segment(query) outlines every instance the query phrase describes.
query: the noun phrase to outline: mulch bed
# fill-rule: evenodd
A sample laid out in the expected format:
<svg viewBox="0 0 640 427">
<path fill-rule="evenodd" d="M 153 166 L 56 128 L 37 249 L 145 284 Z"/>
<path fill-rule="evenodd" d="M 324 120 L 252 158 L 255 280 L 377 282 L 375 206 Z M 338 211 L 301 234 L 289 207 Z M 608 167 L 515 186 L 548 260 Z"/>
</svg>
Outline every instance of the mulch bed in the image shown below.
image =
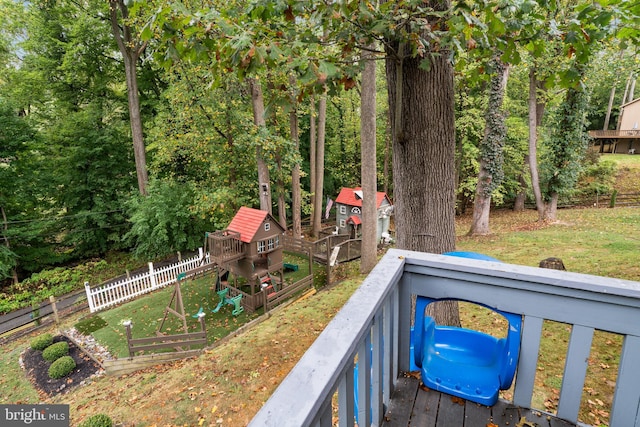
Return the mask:
<svg viewBox="0 0 640 427">
<path fill-rule="evenodd" d="M 27 376 L 37 390 L 49 396 L 66 392 L 88 378 L 101 371 L 101 366 L 92 359 L 77 346 L 65 336 L 60 335 L 53 338 L 53 342 L 66 341 L 69 345 L 69 354 L 74 360 L 77 366 L 68 376 L 58 379 L 49 378 L 48 371 L 50 364 L 42 358 L 42 352 L 28 348 L 22 355 L 23 366 Z"/>
</svg>

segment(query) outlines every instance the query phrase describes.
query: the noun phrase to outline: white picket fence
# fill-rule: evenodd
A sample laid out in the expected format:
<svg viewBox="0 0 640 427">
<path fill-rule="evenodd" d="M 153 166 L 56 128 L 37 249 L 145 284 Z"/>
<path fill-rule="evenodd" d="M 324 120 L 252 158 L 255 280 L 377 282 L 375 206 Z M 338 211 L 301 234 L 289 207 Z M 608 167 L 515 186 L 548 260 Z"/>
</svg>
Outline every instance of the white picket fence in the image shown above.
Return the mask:
<svg viewBox="0 0 640 427">
<path fill-rule="evenodd" d="M 181 273 L 185 273 L 202 265 L 203 258 L 206 256 L 205 263 L 209 263 L 208 254 L 205 255 L 202 248 L 198 248 L 198 255 L 161 268 L 155 269 L 152 262 L 149 263 L 149 271 L 112 283 L 97 286 L 92 288 L 87 281 L 85 284 L 85 289 L 90 310 L 92 313 L 134 298 L 140 295 L 145 294 L 175 282 L 177 276 Z"/>
</svg>

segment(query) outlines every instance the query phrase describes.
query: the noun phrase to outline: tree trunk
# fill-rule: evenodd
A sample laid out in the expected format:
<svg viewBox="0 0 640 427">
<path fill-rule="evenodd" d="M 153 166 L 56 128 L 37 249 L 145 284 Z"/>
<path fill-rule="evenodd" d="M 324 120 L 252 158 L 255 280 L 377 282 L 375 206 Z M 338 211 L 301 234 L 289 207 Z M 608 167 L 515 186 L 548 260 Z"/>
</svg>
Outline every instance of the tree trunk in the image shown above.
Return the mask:
<svg viewBox="0 0 640 427">
<path fill-rule="evenodd" d="M 610 119 L 610 117 L 612 109 L 615 96 L 617 80 L 617 77 L 616 80 L 613 85 L 611 90 L 610 95 L 608 106 L 603 127 L 603 130 L 608 130 Z M 603 144 L 601 139 L 601 144 Z"/>
<path fill-rule="evenodd" d="M 256 156 L 258 172 L 259 195 L 260 205 L 260 209 L 268 212 L 272 214 L 271 190 L 270 185 L 270 179 L 268 166 L 262 154 L 262 147 L 259 143 L 256 147 Z M 266 127 L 264 103 L 261 86 L 259 81 L 253 78 L 249 80 L 254 119 L 254 124 L 259 128 Z"/>
<path fill-rule="evenodd" d="M 455 155 L 454 91 L 452 66 L 446 54 L 432 57 L 429 71 L 420 67 L 420 58 L 404 58 L 401 44 L 391 42 L 386 63 L 393 144 L 393 172 L 395 215 L 398 248 L 435 253 L 441 253 L 455 249 Z M 459 325 L 459 316 L 456 302 L 440 304 L 436 311 L 436 320 L 440 323 Z"/>
<path fill-rule="evenodd" d="M 137 42 L 134 40 L 131 29 L 128 24 L 128 9 L 123 0 L 110 0 L 110 20 L 112 31 L 120 51 L 123 57 L 128 95 L 128 103 L 136 169 L 138 185 L 140 194 L 145 195 L 147 194 L 148 175 L 146 165 L 146 155 L 144 142 L 143 129 L 140 111 L 140 105 L 136 66 L 137 60 L 144 49 L 145 45 Z M 122 17 L 122 26 L 118 22 L 118 10 Z"/>
<path fill-rule="evenodd" d="M 557 206 L 559 195 L 557 192 L 553 192 L 550 196 L 549 202 L 545 204 L 545 208 L 543 220 L 548 221 L 557 221 Z"/>
<path fill-rule="evenodd" d="M 287 218 L 285 196 L 285 184 L 282 177 L 284 176 L 282 170 L 282 159 L 279 153 L 276 159 L 278 171 L 277 188 L 277 198 L 278 214 L 279 222 L 285 231 L 287 230 Z"/>
<path fill-rule="evenodd" d="M 309 130 L 310 136 L 310 148 L 309 152 L 310 170 L 310 188 L 311 218 L 310 223 L 312 229 L 314 216 L 315 218 L 316 202 L 315 193 L 316 189 L 317 149 L 316 108 L 315 98 L 312 94 L 310 98 L 310 126 Z"/>
<path fill-rule="evenodd" d="M 316 157 L 316 173 L 315 204 L 313 223 L 313 236 L 317 238 L 322 225 L 321 224 L 323 200 L 324 171 L 325 149 L 326 110 L 327 104 L 327 96 L 326 91 L 324 92 L 320 99 L 318 109 L 318 125 Z"/>
<path fill-rule="evenodd" d="M 296 162 L 291 172 L 292 180 L 292 235 L 297 238 L 302 238 L 301 211 L 301 197 L 300 174 L 300 164 Z M 296 152 L 299 152 L 299 128 L 297 112 L 297 102 L 296 97 L 292 95 L 291 97 L 292 107 L 289 114 L 291 138 L 295 145 Z M 296 81 L 295 76 L 291 75 L 289 82 L 293 93 Z"/>
<path fill-rule="evenodd" d="M 390 128 L 385 136 L 385 149 L 384 153 L 383 176 L 383 190 L 386 194 L 390 194 L 391 190 L 389 185 L 392 177 L 390 176 L 391 160 L 391 146 L 390 148 L 391 143 Z"/>
<path fill-rule="evenodd" d="M 538 122 L 537 105 L 537 91 L 538 87 L 536 75 L 536 69 L 532 66 L 529 71 L 529 98 L 528 102 L 529 110 L 529 150 L 528 150 L 530 174 L 531 174 L 531 183 L 536 203 L 536 207 L 538 212 L 538 219 L 543 221 L 545 214 L 545 203 L 542 197 L 539 180 L 537 161 L 537 128 Z"/>
<path fill-rule="evenodd" d="M 3 206 L 0 206 L 0 213 L 2 217 L 3 221 L 4 237 L 6 247 L 9 249 L 11 248 L 9 240 L 7 236 L 8 224 L 8 223 L 5 211 Z M 16 269 L 15 270 L 15 267 L 11 269 L 13 284 L 16 285 L 20 282 L 19 281 Z"/>
<path fill-rule="evenodd" d="M 363 196 L 362 205 L 362 232 L 360 272 L 366 274 L 372 270 L 377 261 L 377 178 L 376 155 L 376 65 L 371 53 L 364 51 L 365 65 L 362 73 L 360 118 L 361 132 L 361 175 Z"/>
<path fill-rule="evenodd" d="M 497 54 L 492 61 L 495 66 L 495 72 L 491 80 L 488 107 L 485 116 L 485 131 L 483 140 L 480 147 L 480 166 L 474 201 L 473 219 L 469 235 L 485 235 L 490 234 L 489 218 L 492 193 L 500 184 L 503 178 L 503 147 L 506 137 L 505 116 L 502 108 L 504 93 L 508 79 L 509 69 L 508 65 L 502 63 Z"/>
</svg>

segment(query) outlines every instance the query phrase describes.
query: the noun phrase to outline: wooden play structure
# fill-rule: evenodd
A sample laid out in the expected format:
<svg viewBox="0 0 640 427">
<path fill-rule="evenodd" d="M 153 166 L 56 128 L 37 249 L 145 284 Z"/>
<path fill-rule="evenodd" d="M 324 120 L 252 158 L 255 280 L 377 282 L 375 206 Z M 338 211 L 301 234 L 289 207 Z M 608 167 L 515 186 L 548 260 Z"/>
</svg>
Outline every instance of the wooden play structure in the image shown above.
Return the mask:
<svg viewBox="0 0 640 427">
<path fill-rule="evenodd" d="M 265 211 L 245 207 L 241 207 L 225 230 L 207 233 L 205 252 L 209 252 L 209 262 L 214 265 L 217 274 L 216 291 L 220 299 L 218 309 L 225 303 L 235 305 L 234 313 L 241 312 L 239 303 L 247 310 L 253 312 L 264 304 L 263 289 L 268 289 L 271 295 L 281 289 L 284 282 L 283 267 L 283 248 L 281 240 L 284 229 L 274 217 Z"/>
</svg>

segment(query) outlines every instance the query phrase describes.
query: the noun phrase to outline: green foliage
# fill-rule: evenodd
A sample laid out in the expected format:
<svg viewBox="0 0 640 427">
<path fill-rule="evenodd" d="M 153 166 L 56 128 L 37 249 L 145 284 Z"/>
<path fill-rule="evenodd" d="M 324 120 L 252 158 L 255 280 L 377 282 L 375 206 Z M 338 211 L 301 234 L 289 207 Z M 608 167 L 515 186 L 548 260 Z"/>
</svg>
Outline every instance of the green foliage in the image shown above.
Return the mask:
<svg viewBox="0 0 640 427">
<path fill-rule="evenodd" d="M 467 87 L 456 99 L 456 160 L 458 180 L 457 194 L 458 198 L 458 210 L 463 212 L 468 203 L 474 198 L 479 168 L 479 146 L 482 139 L 484 130 L 483 109 L 487 101 L 479 94 Z M 459 82 L 461 86 L 467 82 Z"/>
<path fill-rule="evenodd" d="M 4 289 L 0 294 L 0 313 L 6 313 L 21 308 L 30 306 L 34 301 L 38 303 L 46 300 L 51 296 L 60 296 L 77 289 L 82 289 L 85 281 L 89 281 L 89 279 L 99 272 L 107 270 L 109 265 L 105 260 L 100 261 L 92 261 L 70 268 L 65 268 L 59 267 L 33 274 L 30 278 L 24 280 L 16 285 L 12 285 Z"/>
<path fill-rule="evenodd" d="M 46 333 L 38 336 L 35 338 L 30 342 L 30 346 L 32 349 L 41 351 L 53 344 L 53 338 L 51 334 Z"/>
<path fill-rule="evenodd" d="M 485 132 L 484 137 L 480 146 L 480 156 L 484 169 L 487 174 L 488 182 L 484 179 L 478 183 L 479 192 L 480 190 L 485 197 L 490 197 L 493 193 L 501 184 L 504 179 L 503 161 L 504 163 L 503 148 L 505 142 L 507 131 L 505 124 L 505 113 L 502 106 L 503 102 L 505 88 L 503 82 L 506 73 L 508 73 L 508 66 L 501 62 L 497 57 L 490 62 L 493 67 L 495 73 L 491 78 L 489 87 L 488 104 L 485 116 Z"/>
<path fill-rule="evenodd" d="M 130 150 L 122 142 L 125 138 L 121 122 L 114 126 L 106 127 L 101 125 L 103 111 L 101 105 L 93 104 L 77 112 L 69 113 L 64 121 L 53 127 L 49 140 L 62 148 L 56 157 L 59 173 L 55 175 L 58 187 L 66 189 L 59 197 L 59 203 L 66 208 L 68 214 L 58 223 L 66 232 L 62 241 L 64 245 L 70 248 L 70 255 L 74 257 L 101 256 L 109 250 L 122 248 L 121 237 L 128 226 L 123 210 L 124 201 L 134 182 L 132 178 L 134 165 Z M 73 169 L 61 165 L 74 165 Z"/>
<path fill-rule="evenodd" d="M 72 357 L 67 355 L 68 356 L 63 356 L 53 362 L 50 366 L 48 370 L 48 374 L 50 378 L 55 379 L 62 378 L 70 374 L 76 367 L 76 363 Z"/>
<path fill-rule="evenodd" d="M 78 427 L 112 427 L 113 423 L 112 419 L 106 414 L 96 414 L 89 417 L 80 423 Z"/>
<path fill-rule="evenodd" d="M 617 166 L 615 162 L 610 160 L 601 160 L 597 162 L 588 164 L 583 167 L 578 177 L 576 190 L 578 195 L 598 195 L 609 194 L 613 191 L 613 187 L 615 183 L 615 177 L 617 170 Z"/>
<path fill-rule="evenodd" d="M 98 330 L 106 326 L 107 322 L 103 320 L 100 316 L 96 315 L 92 315 L 88 317 L 77 322 L 74 326 L 78 331 L 84 335 L 89 335 L 93 332 Z"/>
<path fill-rule="evenodd" d="M 0 280 L 11 277 L 13 269 L 17 266 L 17 255 L 12 251 L 4 245 L 0 245 Z"/>
<path fill-rule="evenodd" d="M 553 112 L 549 127 L 551 133 L 548 138 L 544 140 L 546 150 L 543 155 L 541 163 L 543 168 L 541 174 L 544 185 L 543 197 L 550 199 L 553 194 L 563 195 L 572 191 L 578 178 L 582 160 L 586 152 L 588 141 L 586 134 L 586 106 L 588 102 L 588 95 L 582 85 L 577 85 L 567 89 L 563 101 Z"/>
<path fill-rule="evenodd" d="M 43 359 L 49 362 L 53 362 L 58 359 L 69 354 L 69 344 L 65 341 L 61 341 L 56 343 L 52 344 L 43 350 L 42 355 Z"/>
<path fill-rule="evenodd" d="M 135 196 L 130 200 L 128 209 L 130 214 L 130 220 L 133 225 L 130 231 L 126 234 L 125 239 L 134 246 L 134 255 L 141 258 L 153 259 L 179 251 L 183 251 L 195 248 L 202 244 L 204 234 L 207 229 L 207 222 L 195 215 L 193 209 L 195 193 L 192 184 L 156 180 L 150 182 L 148 187 L 149 195 L 145 197 Z"/>
</svg>

